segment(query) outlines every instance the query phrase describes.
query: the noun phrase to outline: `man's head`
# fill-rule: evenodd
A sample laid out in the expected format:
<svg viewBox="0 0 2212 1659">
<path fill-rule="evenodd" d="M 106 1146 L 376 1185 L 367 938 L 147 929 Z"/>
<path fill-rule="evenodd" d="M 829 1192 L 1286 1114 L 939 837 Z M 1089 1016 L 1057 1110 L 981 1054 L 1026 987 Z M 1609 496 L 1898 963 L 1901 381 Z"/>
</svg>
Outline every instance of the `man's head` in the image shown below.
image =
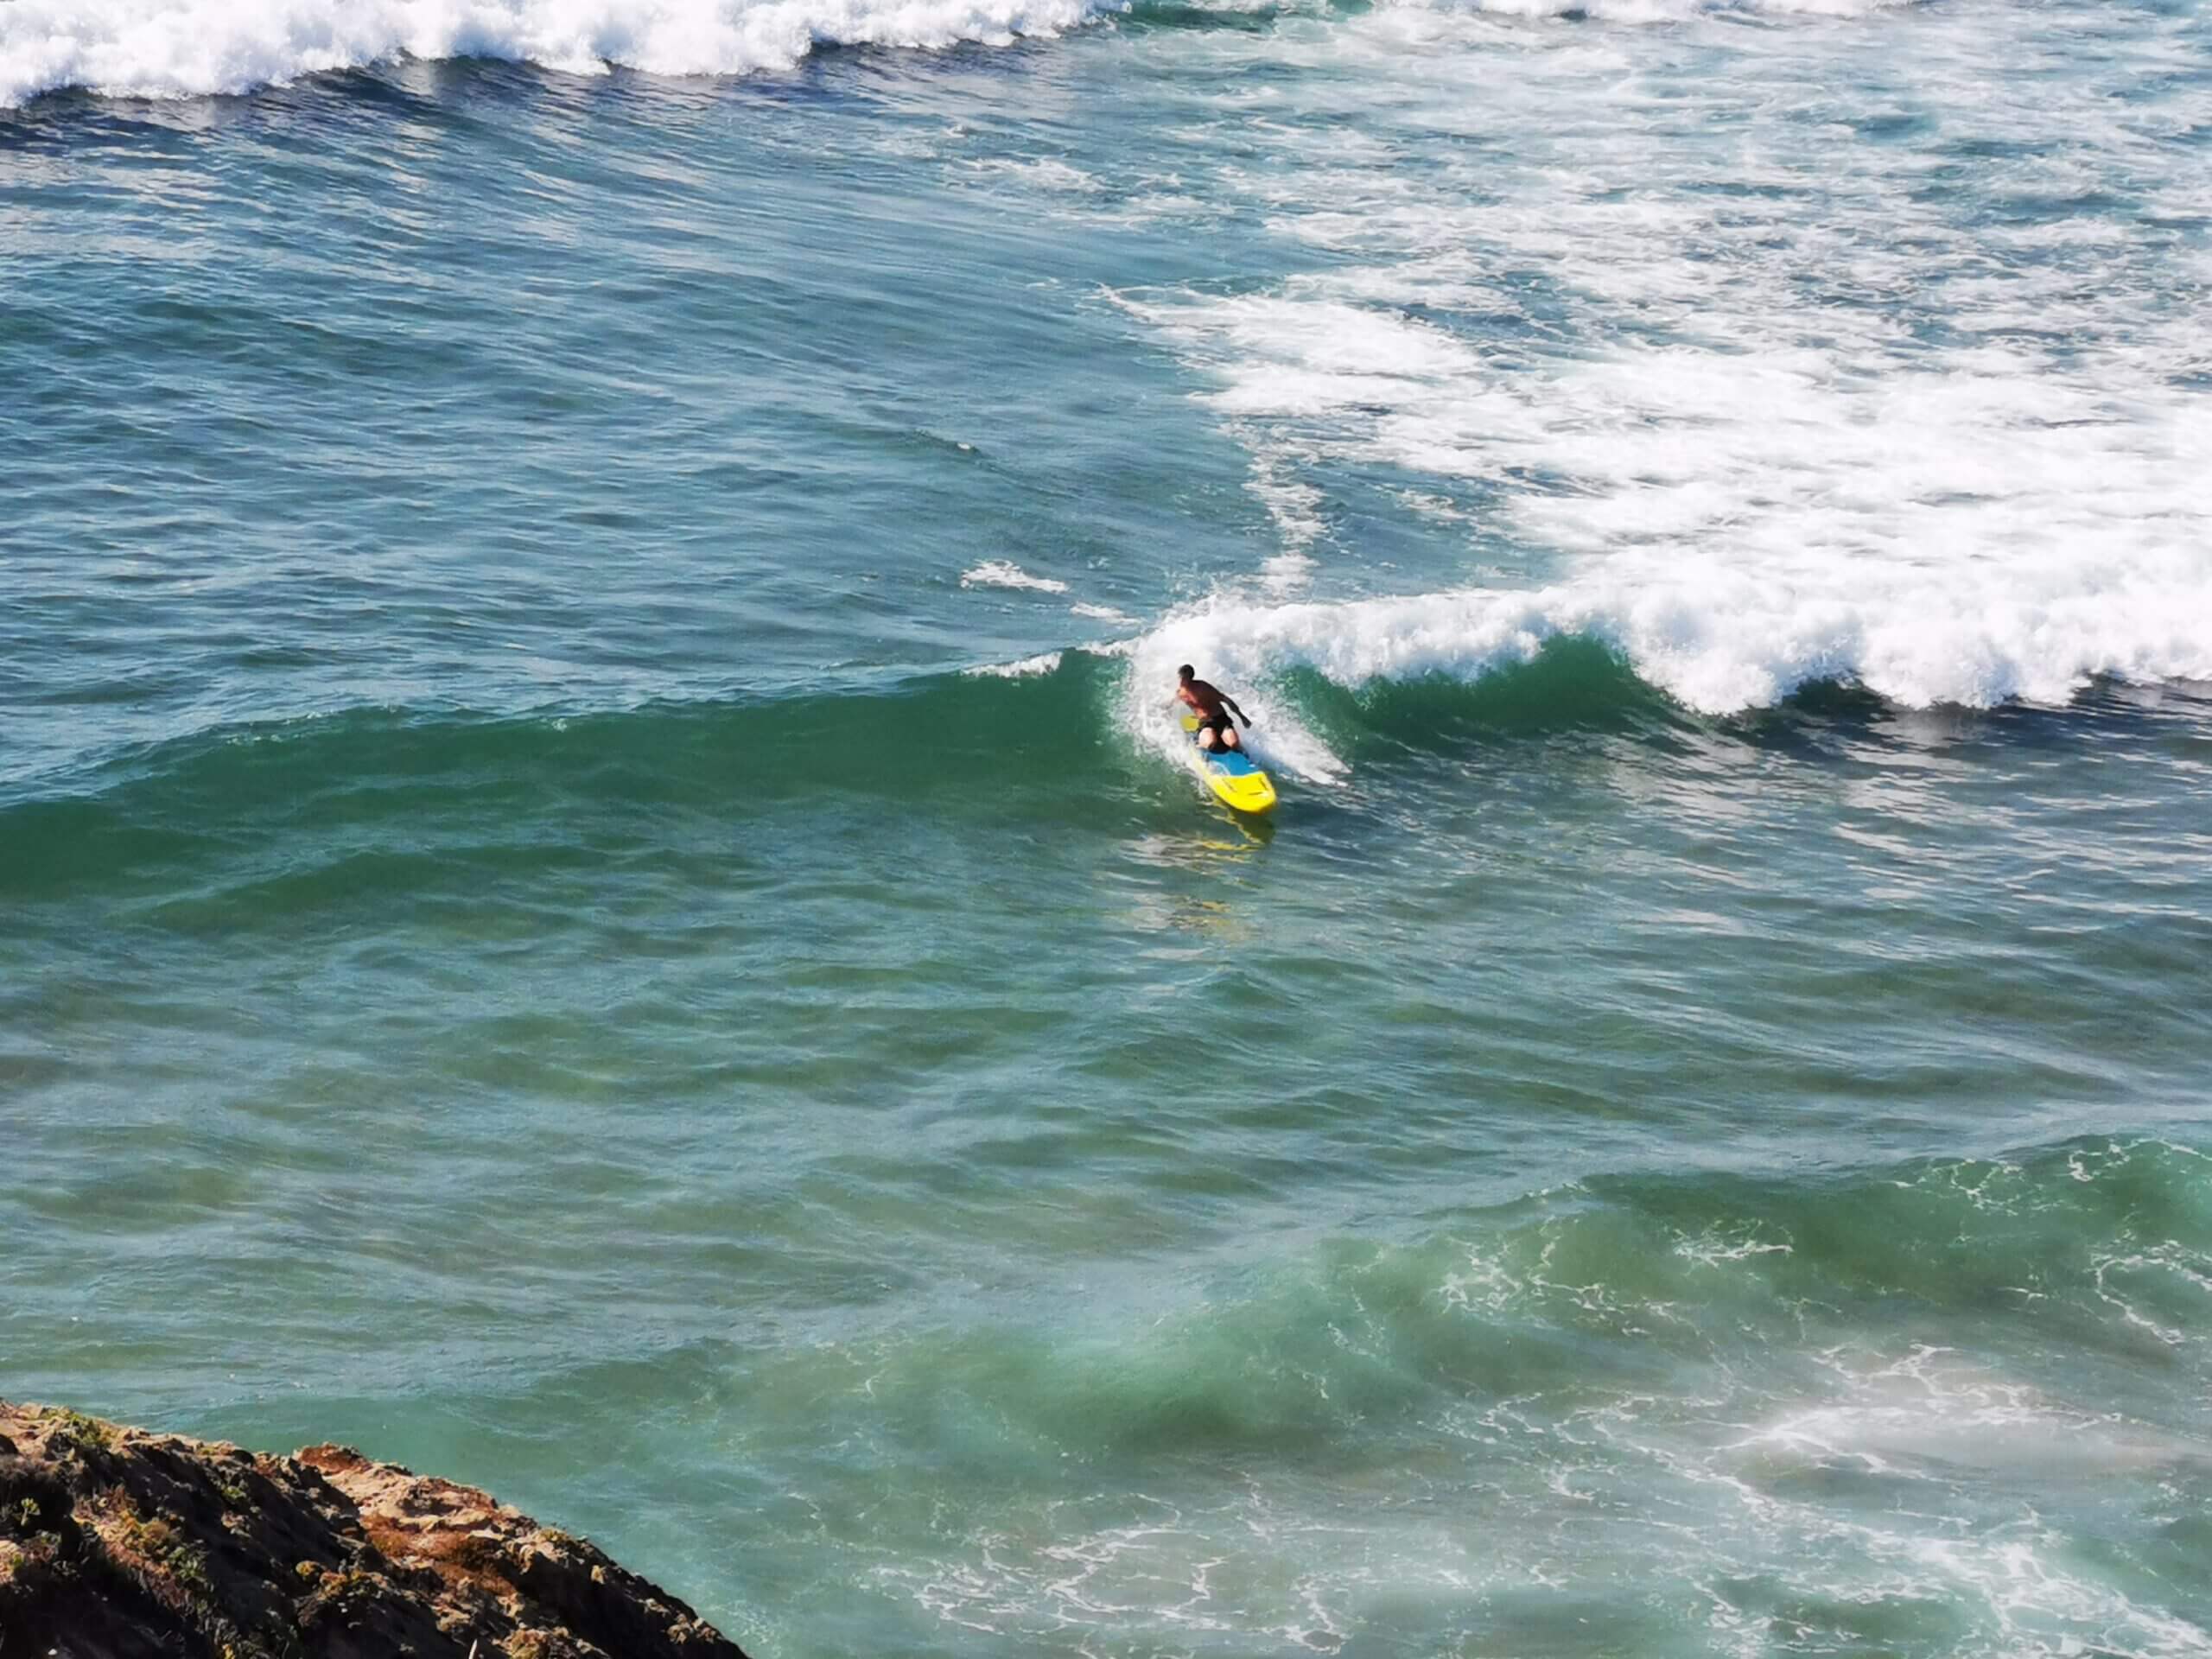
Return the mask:
<svg viewBox="0 0 2212 1659">
<path fill-rule="evenodd" d="M 1185 663 L 1179 667 L 1178 671 L 1179 680 L 1184 683 L 1189 683 L 1194 677 L 1194 666 Z"/>
</svg>

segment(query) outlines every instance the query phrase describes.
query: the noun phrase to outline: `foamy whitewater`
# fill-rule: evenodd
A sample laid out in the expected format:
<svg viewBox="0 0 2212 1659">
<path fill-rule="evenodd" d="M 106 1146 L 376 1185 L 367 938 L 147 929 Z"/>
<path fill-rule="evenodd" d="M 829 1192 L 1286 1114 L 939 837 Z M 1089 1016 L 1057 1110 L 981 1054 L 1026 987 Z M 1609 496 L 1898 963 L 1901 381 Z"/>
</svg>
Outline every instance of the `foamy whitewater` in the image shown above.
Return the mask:
<svg viewBox="0 0 2212 1659">
<path fill-rule="evenodd" d="M 2080 1659 L 2212 1656 L 2212 23 L 2196 0 L 1622 0 L 1335 4 L 1313 0 L 0 0 L 0 1392 L 277 1449 L 327 1439 L 490 1487 L 671 1586 L 760 1655 L 1098 1659 L 1271 1654 Z M 1185 661 L 1238 699 L 1281 806 L 1236 818 L 1196 779 L 1170 692 Z"/>
<path fill-rule="evenodd" d="M 1435 673 L 1471 679 L 1565 632 L 1594 636 L 1689 707 L 1714 713 L 1770 704 L 1813 681 L 1850 680 L 1904 705 L 2061 702 L 2100 675 L 2146 681 L 2212 675 L 2212 411 L 2203 397 L 2204 330 L 2180 296 L 2203 293 L 2212 175 L 2202 147 L 2161 147 L 2184 114 L 2171 105 L 2114 116 L 2115 77 L 2153 77 L 2173 59 L 2176 29 L 2157 29 L 2056 87 L 1974 78 L 1974 19 L 1930 20 L 1912 55 L 1879 68 L 1877 102 L 1930 110 L 2028 153 L 1991 169 L 1992 219 L 1964 224 L 1924 149 L 1856 149 L 1837 163 L 1827 93 L 1814 79 L 1770 87 L 1759 165 L 1707 137 L 1742 92 L 1724 82 L 1671 104 L 1662 123 L 1627 121 L 1613 103 L 1581 121 L 1560 83 L 1627 54 L 1605 41 L 1497 67 L 1482 55 L 1437 51 L 1482 26 L 1407 9 L 1370 13 L 1330 41 L 1332 53 L 1388 62 L 1405 128 L 1459 130 L 1478 142 L 1465 162 L 1408 171 L 1392 149 L 1332 137 L 1293 197 L 1270 181 L 1253 187 L 1276 233 L 1332 258 L 1257 294 L 1131 292 L 1121 299 L 1217 384 L 1205 397 L 1253 454 L 1253 490 L 1297 549 L 1323 536 L 1299 471 L 1319 460 L 1390 469 L 1445 492 L 1412 507 L 1465 515 L 1554 579 L 1522 592 L 1457 591 L 1325 607 L 1210 605 L 1166 629 L 1156 657 L 1217 652 L 1240 675 L 1296 663 L 1348 686 Z M 2069 218 L 2038 229 L 2030 206 L 2048 188 L 2069 200 L 2103 188 L 2199 227 L 2188 238 Z M 1537 164 L 1502 176 L 1478 143 L 1506 130 Z M 1469 315 L 1529 324 L 1501 340 L 1454 324 Z M 2054 180 L 2046 145 L 2063 132 L 2070 153 Z"/>
<path fill-rule="evenodd" d="M 60 87 L 83 86 L 117 97 L 179 98 L 244 92 L 318 73 L 412 60 L 480 57 L 524 61 L 574 73 L 597 74 L 618 66 L 668 76 L 728 75 L 794 65 L 820 44 L 941 48 L 962 41 L 1007 42 L 1020 35 L 1049 34 L 1080 22 L 1090 8 L 1077 0 L 982 3 L 971 0 L 899 0 L 884 5 L 854 0 L 12 0 L 0 17 L 0 105 Z"/>
</svg>

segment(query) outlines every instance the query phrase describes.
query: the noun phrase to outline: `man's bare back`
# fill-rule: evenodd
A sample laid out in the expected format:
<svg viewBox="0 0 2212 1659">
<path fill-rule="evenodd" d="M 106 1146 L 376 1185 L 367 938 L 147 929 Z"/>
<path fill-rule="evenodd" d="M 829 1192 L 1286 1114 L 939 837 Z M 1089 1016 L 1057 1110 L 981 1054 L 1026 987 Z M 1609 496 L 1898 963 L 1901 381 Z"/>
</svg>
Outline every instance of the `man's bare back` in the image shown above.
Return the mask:
<svg viewBox="0 0 2212 1659">
<path fill-rule="evenodd" d="M 1243 746 L 1230 712 L 1249 728 L 1249 718 L 1235 701 L 1208 682 L 1195 677 L 1193 666 L 1185 664 L 1179 668 L 1176 699 L 1196 712 L 1199 721 L 1196 735 L 1199 747 L 1205 750 L 1241 749 Z"/>
</svg>

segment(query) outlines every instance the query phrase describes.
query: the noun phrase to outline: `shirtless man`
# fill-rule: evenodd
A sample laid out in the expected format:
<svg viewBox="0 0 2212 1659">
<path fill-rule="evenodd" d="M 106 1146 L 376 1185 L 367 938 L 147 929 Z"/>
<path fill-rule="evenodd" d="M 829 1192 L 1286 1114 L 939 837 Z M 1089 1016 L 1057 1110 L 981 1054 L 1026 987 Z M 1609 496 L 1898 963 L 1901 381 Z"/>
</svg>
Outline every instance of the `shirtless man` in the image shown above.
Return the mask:
<svg viewBox="0 0 2212 1659">
<path fill-rule="evenodd" d="M 1195 735 L 1200 747 L 1210 752 L 1242 749 L 1241 740 L 1230 717 L 1231 710 L 1248 729 L 1251 721 L 1236 702 L 1210 683 L 1194 677 L 1193 666 L 1186 664 L 1178 669 L 1179 682 L 1174 698 L 1195 711 L 1200 721 Z"/>
</svg>

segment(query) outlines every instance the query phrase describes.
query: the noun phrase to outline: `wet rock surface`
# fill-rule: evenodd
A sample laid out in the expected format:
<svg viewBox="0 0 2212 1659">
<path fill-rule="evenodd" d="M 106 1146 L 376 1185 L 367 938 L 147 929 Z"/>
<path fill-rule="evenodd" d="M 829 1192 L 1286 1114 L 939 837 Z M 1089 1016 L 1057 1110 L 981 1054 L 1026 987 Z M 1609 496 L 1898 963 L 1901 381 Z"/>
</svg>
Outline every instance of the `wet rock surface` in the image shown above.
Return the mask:
<svg viewBox="0 0 2212 1659">
<path fill-rule="evenodd" d="M 587 1541 L 542 1525 L 480 1491 L 325 1444 L 285 1458 L 122 1427 L 65 1410 L 0 1402 L 0 1655 L 79 1659 L 744 1659 L 741 1650 L 675 1598 L 623 1568 Z"/>
</svg>

